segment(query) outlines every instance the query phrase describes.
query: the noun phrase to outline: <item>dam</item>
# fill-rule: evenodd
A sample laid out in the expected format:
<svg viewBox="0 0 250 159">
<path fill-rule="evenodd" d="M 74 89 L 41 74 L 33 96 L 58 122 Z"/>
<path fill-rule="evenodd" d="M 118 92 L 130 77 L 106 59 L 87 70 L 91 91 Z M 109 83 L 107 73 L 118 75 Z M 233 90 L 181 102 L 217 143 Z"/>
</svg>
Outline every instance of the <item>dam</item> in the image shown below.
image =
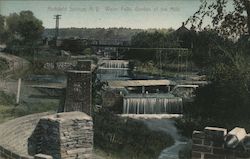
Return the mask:
<svg viewBox="0 0 250 159">
<path fill-rule="evenodd" d="M 123 97 L 123 114 L 181 114 L 183 110 L 182 99 L 183 98 L 172 96 L 174 95 L 168 94 L 129 94 Z"/>
<path fill-rule="evenodd" d="M 101 81 L 114 80 L 125 80 L 130 79 L 129 76 L 129 69 L 130 71 L 129 65 L 129 61 L 123 60 L 102 60 L 98 63 L 97 78 L 101 80 Z"/>
</svg>

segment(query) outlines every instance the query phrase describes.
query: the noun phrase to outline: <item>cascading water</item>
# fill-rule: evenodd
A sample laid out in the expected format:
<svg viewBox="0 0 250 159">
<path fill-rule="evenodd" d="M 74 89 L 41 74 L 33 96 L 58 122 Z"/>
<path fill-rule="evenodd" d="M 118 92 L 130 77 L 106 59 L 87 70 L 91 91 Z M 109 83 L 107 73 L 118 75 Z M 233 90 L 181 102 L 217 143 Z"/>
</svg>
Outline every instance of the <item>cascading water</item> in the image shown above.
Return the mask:
<svg viewBox="0 0 250 159">
<path fill-rule="evenodd" d="M 157 94 L 159 95 L 152 94 L 154 95 L 145 94 L 141 94 L 139 95 L 129 95 L 124 97 L 123 102 L 123 113 L 126 114 L 181 114 L 182 112 L 182 98 L 165 95 L 167 96 L 161 95 Z"/>
<path fill-rule="evenodd" d="M 129 73 L 128 75 L 129 66 L 129 62 L 124 60 L 104 60 L 100 65 L 100 66 L 97 73 L 97 78 L 98 78 L 103 81 L 104 80 L 118 80 L 129 79 Z"/>
<path fill-rule="evenodd" d="M 128 68 L 129 66 L 129 62 L 128 61 L 120 60 L 106 60 L 108 61 L 103 61 L 105 62 L 101 65 L 105 68 L 119 68 L 117 69 Z"/>
</svg>

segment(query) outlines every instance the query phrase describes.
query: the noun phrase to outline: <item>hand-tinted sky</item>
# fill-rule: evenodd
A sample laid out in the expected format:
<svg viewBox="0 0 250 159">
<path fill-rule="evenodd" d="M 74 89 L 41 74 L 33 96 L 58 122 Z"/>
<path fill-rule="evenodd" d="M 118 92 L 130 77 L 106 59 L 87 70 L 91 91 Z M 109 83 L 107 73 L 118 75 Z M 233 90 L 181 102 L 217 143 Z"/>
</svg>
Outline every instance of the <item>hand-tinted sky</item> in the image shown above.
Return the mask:
<svg viewBox="0 0 250 159">
<path fill-rule="evenodd" d="M 73 0 L 69 1 L 63 0 L 51 0 L 53 1 L 45 0 L 0 0 L 0 14 L 7 15 L 14 12 L 19 12 L 22 10 L 32 10 L 36 17 L 37 17 L 43 21 L 43 25 L 47 28 L 51 28 L 55 26 L 55 20 L 53 19 L 53 15 L 58 14 L 62 15 L 60 22 L 60 27 L 106 27 L 119 27 L 142 28 L 176 28 L 180 27 L 182 22 L 186 20 L 190 16 L 197 10 L 200 4 L 200 0 Z"/>
</svg>

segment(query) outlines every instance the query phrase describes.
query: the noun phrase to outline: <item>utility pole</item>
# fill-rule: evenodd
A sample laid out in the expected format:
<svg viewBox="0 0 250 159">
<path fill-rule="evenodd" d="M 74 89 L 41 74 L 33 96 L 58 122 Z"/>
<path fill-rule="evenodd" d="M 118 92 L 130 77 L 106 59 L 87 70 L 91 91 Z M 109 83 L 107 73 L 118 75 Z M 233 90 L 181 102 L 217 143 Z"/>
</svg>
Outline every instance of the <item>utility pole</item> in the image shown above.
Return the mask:
<svg viewBox="0 0 250 159">
<path fill-rule="evenodd" d="M 55 32 L 55 42 L 57 42 L 57 40 L 59 33 L 59 19 L 61 19 L 61 15 L 54 15 L 54 19 L 56 19 Z"/>
</svg>

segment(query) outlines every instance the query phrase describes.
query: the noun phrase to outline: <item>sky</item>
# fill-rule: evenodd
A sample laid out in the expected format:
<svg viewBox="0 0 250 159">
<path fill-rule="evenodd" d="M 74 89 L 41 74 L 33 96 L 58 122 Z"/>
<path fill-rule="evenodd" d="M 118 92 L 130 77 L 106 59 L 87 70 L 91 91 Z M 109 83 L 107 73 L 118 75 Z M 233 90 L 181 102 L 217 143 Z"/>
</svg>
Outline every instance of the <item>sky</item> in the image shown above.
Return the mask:
<svg viewBox="0 0 250 159">
<path fill-rule="evenodd" d="M 23 10 L 31 10 L 37 18 L 43 21 L 43 26 L 47 28 L 55 28 L 55 22 L 54 15 L 61 14 L 60 25 L 61 28 L 77 27 L 78 28 L 92 28 L 99 27 L 103 28 L 114 27 L 118 27 L 139 28 L 143 29 L 154 28 L 172 28 L 176 29 L 180 27 L 183 21 L 185 21 L 199 8 L 200 0 L 72 0 L 68 1 L 64 0 L 0 0 L 0 14 L 5 15 L 15 12 L 19 12 Z"/>
</svg>

